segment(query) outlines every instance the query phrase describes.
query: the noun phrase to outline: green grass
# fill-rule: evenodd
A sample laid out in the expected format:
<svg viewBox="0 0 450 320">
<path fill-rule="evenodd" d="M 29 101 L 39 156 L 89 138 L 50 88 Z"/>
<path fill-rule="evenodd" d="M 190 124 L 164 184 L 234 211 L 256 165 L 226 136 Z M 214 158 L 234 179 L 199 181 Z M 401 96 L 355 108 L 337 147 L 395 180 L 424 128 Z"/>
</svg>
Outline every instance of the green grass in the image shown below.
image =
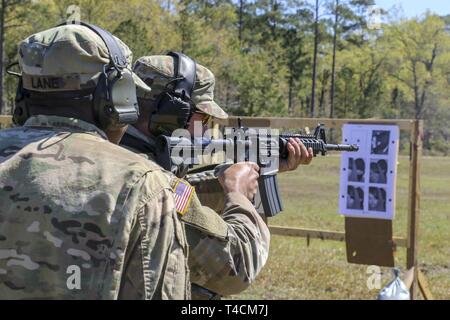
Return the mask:
<svg viewBox="0 0 450 320">
<path fill-rule="evenodd" d="M 380 290 L 367 289 L 367 266 L 346 263 L 345 243 L 312 239 L 308 248 L 305 238 L 288 237 L 273 235 L 271 241 L 269 261 L 253 285 L 240 295 L 230 297 L 234 299 L 374 299 Z M 450 299 L 450 157 L 423 157 L 421 172 L 421 211 L 420 216 L 418 256 L 420 268 L 427 277 L 431 291 L 436 299 Z M 270 220 L 270 224 L 292 227 L 304 227 L 340 231 L 344 231 L 344 218 L 337 213 L 338 207 L 339 175 L 340 157 L 336 156 L 317 157 L 310 166 L 301 167 L 296 172 L 280 175 L 280 187 L 282 191 L 285 211 Z M 407 157 L 400 157 L 398 169 L 396 215 L 394 221 L 394 235 L 406 237 L 409 161 Z M 404 272 L 406 261 L 406 248 L 398 248 L 395 258 L 397 266 Z M 382 287 L 392 279 L 390 268 L 382 268 Z"/>
</svg>

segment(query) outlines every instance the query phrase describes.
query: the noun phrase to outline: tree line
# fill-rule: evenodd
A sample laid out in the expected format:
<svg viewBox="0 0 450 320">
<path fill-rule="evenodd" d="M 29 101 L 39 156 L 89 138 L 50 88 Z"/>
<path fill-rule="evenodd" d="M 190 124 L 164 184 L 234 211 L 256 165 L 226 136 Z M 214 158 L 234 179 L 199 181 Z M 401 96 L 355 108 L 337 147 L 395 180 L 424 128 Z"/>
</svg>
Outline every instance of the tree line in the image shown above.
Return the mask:
<svg viewBox="0 0 450 320">
<path fill-rule="evenodd" d="M 448 122 L 450 118 L 449 98 L 450 64 L 450 18 L 427 13 L 412 19 L 402 19 L 392 13 L 379 11 L 382 21 L 374 24 L 373 0 L 131 0 L 124 2 L 108 0 L 95 1 L 91 0 L 1 0 L 0 23 L 0 97 L 2 114 L 10 114 L 13 106 L 17 79 L 5 75 L 6 66 L 17 60 L 17 45 L 20 40 L 32 33 L 49 28 L 78 15 L 82 20 L 97 24 L 121 38 L 132 49 L 135 59 L 143 55 L 163 54 L 171 50 L 182 51 L 212 70 L 216 76 L 216 100 L 232 115 L 267 116 L 357 118 L 413 118 L 425 120 L 424 146 L 428 153 L 447 155 L 450 151 Z"/>
</svg>

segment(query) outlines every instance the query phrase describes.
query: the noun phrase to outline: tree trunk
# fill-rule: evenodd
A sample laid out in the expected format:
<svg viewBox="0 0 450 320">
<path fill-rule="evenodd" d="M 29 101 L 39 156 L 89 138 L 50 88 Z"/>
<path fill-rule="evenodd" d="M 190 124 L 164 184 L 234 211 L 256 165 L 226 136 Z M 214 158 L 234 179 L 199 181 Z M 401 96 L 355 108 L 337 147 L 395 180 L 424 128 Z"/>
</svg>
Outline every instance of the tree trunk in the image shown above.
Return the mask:
<svg viewBox="0 0 450 320">
<path fill-rule="evenodd" d="M 414 85 L 414 90 L 415 110 L 415 118 L 418 119 L 419 119 L 420 111 L 419 92 L 420 90 L 418 82 L 417 69 L 416 70 L 417 62 L 413 61 L 412 62 L 413 79 Z"/>
<path fill-rule="evenodd" d="M 306 104 L 305 117 L 307 114 L 309 109 L 310 111 L 311 109 L 311 105 L 310 98 L 308 95 L 306 98 Z"/>
<path fill-rule="evenodd" d="M 225 105 L 228 109 L 230 106 L 230 95 L 231 87 L 230 82 L 227 78 L 226 83 L 227 83 L 226 86 L 225 104 Z"/>
<path fill-rule="evenodd" d="M 289 84 L 288 101 L 288 113 L 289 115 L 293 115 L 294 108 L 293 103 L 293 78 L 291 75 L 289 78 Z"/>
<path fill-rule="evenodd" d="M 318 48 L 319 26 L 319 0 L 316 0 L 315 13 L 315 27 L 314 44 L 313 65 L 312 83 L 311 102 L 311 117 L 315 117 L 315 99 L 316 83 L 317 61 Z"/>
<path fill-rule="evenodd" d="M 343 98 L 344 104 L 344 118 L 348 117 L 347 116 L 347 108 L 349 103 L 348 100 L 348 81 L 345 81 L 344 90 L 344 100 Z"/>
<path fill-rule="evenodd" d="M 271 14 L 272 12 L 271 20 L 272 18 L 271 31 L 272 39 L 275 41 L 277 37 L 276 33 L 277 25 L 277 14 L 278 10 L 279 10 L 277 1 L 275 0 L 271 0 Z"/>
<path fill-rule="evenodd" d="M 337 37 L 338 19 L 338 12 L 339 0 L 336 0 L 335 7 L 335 22 L 334 27 L 333 46 L 332 67 L 331 81 L 330 98 L 330 118 L 334 118 L 334 106 L 335 84 L 335 80 L 336 58 Z"/>
<path fill-rule="evenodd" d="M 182 53 L 186 53 L 187 47 L 186 41 L 187 39 L 186 31 L 187 25 L 186 27 L 187 19 L 187 15 L 185 11 L 186 10 L 184 6 L 180 11 L 179 13 L 180 17 L 180 22 L 179 26 L 181 35 L 181 51 Z"/>
<path fill-rule="evenodd" d="M 244 0 L 240 0 L 239 3 L 239 40 L 240 44 L 242 44 L 242 40 L 243 24 L 243 14 Z"/>
<path fill-rule="evenodd" d="M 303 115 L 303 111 L 305 108 L 305 103 L 303 97 L 300 97 L 300 109 L 299 111 L 301 116 Z"/>
<path fill-rule="evenodd" d="M 325 101 L 326 89 L 329 75 L 328 74 L 327 70 L 324 70 L 322 77 L 321 90 L 321 92 L 319 98 L 319 116 L 321 116 L 325 114 Z"/>
<path fill-rule="evenodd" d="M 4 40 L 5 26 L 6 4 L 6 0 L 2 0 L 1 3 L 2 3 L 0 15 L 0 114 L 2 114 L 2 110 L 4 105 L 3 103 L 4 99 Z"/>
</svg>

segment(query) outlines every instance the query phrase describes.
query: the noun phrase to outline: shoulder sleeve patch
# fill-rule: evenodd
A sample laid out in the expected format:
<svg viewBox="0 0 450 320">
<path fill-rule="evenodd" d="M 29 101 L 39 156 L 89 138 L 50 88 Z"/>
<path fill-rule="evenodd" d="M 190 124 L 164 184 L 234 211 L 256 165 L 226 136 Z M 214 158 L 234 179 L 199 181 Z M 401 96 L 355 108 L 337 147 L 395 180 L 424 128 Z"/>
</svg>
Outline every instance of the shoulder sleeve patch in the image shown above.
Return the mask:
<svg viewBox="0 0 450 320">
<path fill-rule="evenodd" d="M 173 192 L 174 190 L 175 203 L 176 209 L 179 214 L 184 215 L 186 212 L 189 206 L 191 200 L 194 193 L 194 187 L 193 187 L 186 182 L 185 181 L 176 179 L 172 184 Z"/>
</svg>

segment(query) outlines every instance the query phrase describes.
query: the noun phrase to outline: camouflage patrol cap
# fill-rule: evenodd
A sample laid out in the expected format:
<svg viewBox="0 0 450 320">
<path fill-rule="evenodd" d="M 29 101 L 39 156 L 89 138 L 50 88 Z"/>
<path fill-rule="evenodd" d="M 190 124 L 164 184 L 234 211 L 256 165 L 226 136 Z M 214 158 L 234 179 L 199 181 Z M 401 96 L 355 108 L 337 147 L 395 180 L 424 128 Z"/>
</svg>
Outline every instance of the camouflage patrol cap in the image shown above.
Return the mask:
<svg viewBox="0 0 450 320">
<path fill-rule="evenodd" d="M 133 70 L 146 84 L 150 86 L 152 90 L 150 94 L 142 93 L 138 93 L 139 98 L 154 99 L 165 90 L 168 83 L 173 80 L 175 76 L 174 67 L 174 57 L 166 55 L 143 56 L 135 62 Z M 215 118 L 224 119 L 228 118 L 228 114 L 214 101 L 214 94 L 215 78 L 213 73 L 205 67 L 197 63 L 196 66 L 196 80 L 191 98 L 197 109 Z"/>
<path fill-rule="evenodd" d="M 19 62 L 22 72 L 23 87 L 28 90 L 45 92 L 66 91 L 73 91 L 95 87 L 105 64 L 110 63 L 108 47 L 99 35 L 87 27 L 74 24 L 55 27 L 32 35 L 19 43 Z M 151 90 L 140 78 L 133 73 L 133 78 L 138 92 L 145 94 Z M 128 64 L 130 70 L 132 63 L 132 54 L 129 48 L 119 39 L 114 37 L 126 57 Z"/>
</svg>

